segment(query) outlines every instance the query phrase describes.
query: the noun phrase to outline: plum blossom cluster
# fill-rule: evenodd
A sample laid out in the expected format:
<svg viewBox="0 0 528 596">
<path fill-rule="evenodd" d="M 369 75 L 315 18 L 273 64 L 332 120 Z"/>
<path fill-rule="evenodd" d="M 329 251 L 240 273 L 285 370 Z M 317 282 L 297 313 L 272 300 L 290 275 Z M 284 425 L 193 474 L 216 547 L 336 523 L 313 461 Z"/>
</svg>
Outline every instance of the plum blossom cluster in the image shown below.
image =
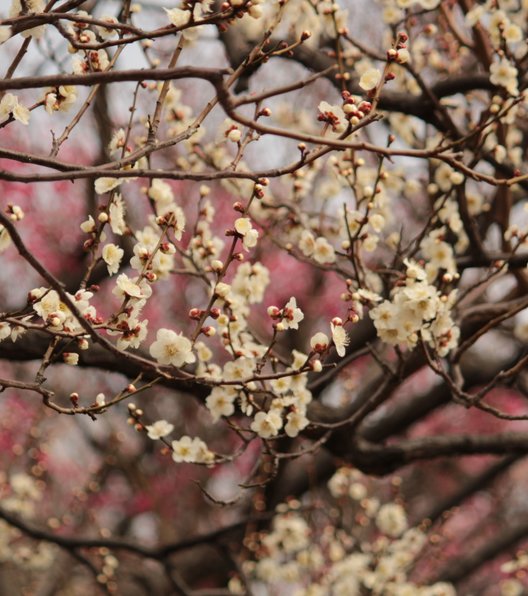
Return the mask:
<svg viewBox="0 0 528 596">
<path fill-rule="evenodd" d="M 82 327 L 79 321 L 79 317 L 95 322 L 101 322 L 94 307 L 90 303 L 94 293 L 84 290 L 80 290 L 73 295 L 66 293 L 65 294 L 74 306 L 77 312 L 73 312 L 61 299 L 57 291 L 44 287 L 39 287 L 30 291 L 28 297 L 32 305 L 34 313 L 39 316 L 51 330 L 62 331 L 73 334 L 82 332 Z"/>
<path fill-rule="evenodd" d="M 451 583 L 441 582 L 426 585 L 412 581 L 412 567 L 418 556 L 422 556 L 428 541 L 426 526 L 410 527 L 404 507 L 396 501 L 382 503 L 377 497 L 371 495 L 367 480 L 359 471 L 348 468 L 339 468 L 327 484 L 340 509 L 354 511 L 352 525 L 338 529 L 329 518 L 325 523 L 323 512 L 313 511 L 311 505 L 293 501 L 278 506 L 269 532 L 263 532 L 251 547 L 253 557 L 243 562 L 242 569 L 255 587 L 268 590 L 279 589 L 298 596 L 334 594 L 340 596 L 355 596 L 366 592 L 377 595 L 389 595 L 416 594 L 420 596 L 453 596 L 457 593 Z M 240 581 L 235 576 L 228 585 L 233 594 L 242 593 Z"/>
<path fill-rule="evenodd" d="M 187 463 L 211 465 L 215 463 L 215 454 L 209 449 L 204 441 L 197 437 L 190 437 L 185 435 L 169 443 L 166 437 L 172 433 L 174 429 L 174 425 L 163 419 L 158 420 L 151 424 L 144 426 L 139 422 L 144 412 L 134 404 L 130 402 L 128 409 L 131 416 L 129 420 L 130 424 L 135 425 L 137 429 L 146 431 L 149 438 L 153 440 L 161 440 L 170 448 L 173 460 L 177 463 Z"/>
<path fill-rule="evenodd" d="M 275 437 L 282 431 L 289 437 L 296 437 L 309 423 L 307 416 L 307 407 L 312 400 L 312 395 L 307 386 L 307 373 L 296 372 L 305 368 L 308 358 L 306 354 L 294 350 L 292 366 L 285 370 L 285 375 L 269 381 L 270 393 L 272 397 L 271 402 L 267 411 L 257 411 L 250 428 L 262 438 L 267 439 Z"/>
<path fill-rule="evenodd" d="M 0 520 L 0 560 L 5 563 L 10 563 L 29 571 L 42 571 L 47 569 L 57 555 L 56 547 L 48 542 L 40 541 L 35 545 L 26 542 L 21 536 L 19 531 L 5 521 Z M 15 515 L 24 520 L 34 519 L 44 497 L 42 484 L 27 474 L 20 472 L 8 476 L 1 474 L 0 479 L 0 493 L 3 510 Z"/>
<path fill-rule="evenodd" d="M 335 456 L 369 469 L 370 453 L 384 453 L 399 441 L 410 457 L 436 457 L 439 443 L 405 433 L 375 442 L 367 438 L 398 407 L 397 385 L 418 365 L 417 377 L 457 350 L 441 381 L 466 373 L 461 353 L 490 328 L 510 339 L 512 361 L 524 364 L 527 333 L 525 292 L 527 235 L 522 207 L 526 183 L 526 1 L 442 2 L 438 0 L 383 0 L 365 5 L 380 27 L 370 39 L 361 40 L 361 15 L 332 0 L 181 0 L 160 4 L 96 2 L 93 14 L 77 9 L 75 2 L 11 0 L 7 21 L 0 22 L 0 45 L 13 60 L 0 86 L 0 128 L 8 134 L 1 160 L 22 166 L 0 172 L 5 181 L 49 180 L 75 197 L 75 226 L 57 241 L 57 266 L 64 245 L 77 265 L 49 275 L 50 250 L 30 232 L 48 196 L 26 197 L 27 184 L 7 189 L 25 208 L 8 203 L 1 213 L 0 249 L 46 280 L 28 282 L 29 298 L 0 316 L 1 351 L 34 356 L 35 346 L 46 344 L 36 378 L 3 380 L 0 389 L 36 392 L 55 411 L 114 423 L 125 401 L 138 392 L 144 409 L 128 404 L 128 423 L 170 462 L 199 465 L 204 491 L 231 474 L 245 475 L 256 515 L 274 516 L 269 529 L 250 518 L 230 592 L 323 595 L 453 596 L 455 587 L 440 581 L 429 586 L 419 573 L 431 542 L 427 522 L 414 527 L 399 496 L 386 502 L 357 470 L 341 467 L 313 501 L 307 493 L 270 512 L 262 486 L 287 479 L 289 463 L 325 447 Z M 43 483 L 20 474 L 0 475 L 1 509 L 31 521 L 43 500 Z M 46 546 L 26 549 L 20 536 L 4 523 L 0 524 L 0 559 L 36 569 L 50 567 L 55 555 Z M 522 554 L 503 566 L 502 593 L 519 595 L 527 560 Z M 81 376 L 103 366 L 107 385 L 93 390 L 90 404 L 80 399 Z M 118 561 L 102 547 L 103 574 L 95 579 L 112 593 L 129 590 L 112 581 Z M 49 151 L 26 146 L 27 132 L 51 129 Z M 26 78 L 32 52 L 51 56 L 53 66 Z M 497 374 L 486 387 L 517 389 L 517 370 Z M 359 405 L 363 380 L 373 377 L 383 391 Z M 92 116 L 104 141 L 97 148 L 82 128 Z M 129 465 L 149 476 L 149 449 Z M 114 371 L 135 380 L 115 394 Z M 493 449 L 511 453 L 511 437 L 503 435 Z M 108 457 L 100 447 L 106 472 L 121 458 Z M 344 454 L 335 439 L 351 430 Z M 493 413 L 485 400 L 465 404 Z M 95 472 L 97 490 L 113 492 Z M 383 384 L 397 358 L 399 373 Z M 62 389 L 75 376 L 78 391 Z M 58 363 L 59 374 L 43 374 Z M 379 469 L 393 464 L 380 457 Z"/>
<path fill-rule="evenodd" d="M 428 283 L 426 270 L 410 259 L 406 263 L 406 271 L 404 283 L 393 290 L 390 300 L 385 300 L 369 311 L 369 316 L 373 321 L 380 339 L 391 345 L 401 345 L 414 350 L 420 339 L 427 343 L 441 356 L 446 356 L 451 350 L 457 346 L 460 331 L 452 319 L 451 311 L 456 298 L 456 291 L 452 291 L 448 294 L 442 294 L 435 286 Z"/>
</svg>

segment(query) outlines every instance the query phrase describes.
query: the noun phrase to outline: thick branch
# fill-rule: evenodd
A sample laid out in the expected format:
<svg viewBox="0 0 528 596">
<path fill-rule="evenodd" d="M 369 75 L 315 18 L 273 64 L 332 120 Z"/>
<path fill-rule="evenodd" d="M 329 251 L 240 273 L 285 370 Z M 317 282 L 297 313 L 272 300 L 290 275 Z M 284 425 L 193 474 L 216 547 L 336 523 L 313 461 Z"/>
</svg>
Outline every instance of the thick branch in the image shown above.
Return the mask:
<svg viewBox="0 0 528 596">
<path fill-rule="evenodd" d="M 386 474 L 415 461 L 426 460 L 442 457 L 456 457 L 472 455 L 506 455 L 513 454 L 524 455 L 528 453 L 528 433 L 506 432 L 492 435 L 457 435 L 424 437 L 400 442 L 395 445 L 376 445 L 360 439 L 356 442 L 356 447 L 352 452 L 337 454 L 349 461 L 366 473 L 375 474 Z M 333 451 L 338 451 L 337 444 Z"/>
<path fill-rule="evenodd" d="M 91 72 L 83 74 L 61 74 L 41 76 L 31 76 L 0 80 L 0 91 L 23 89 L 33 89 L 68 85 L 91 86 L 97 84 L 103 84 L 123 82 L 139 82 L 149 80 L 163 81 L 168 80 L 176 80 L 184 78 L 196 78 L 206 80 L 214 84 L 219 84 L 228 71 L 224 69 L 213 69 L 193 67 L 182 67 L 171 69 L 134 69 L 122 71 L 113 70 L 98 72 Z"/>
<path fill-rule="evenodd" d="M 447 581 L 456 584 L 466 578 L 485 564 L 500 555 L 505 551 L 514 548 L 520 541 L 528 536 L 528 520 L 519 520 L 514 526 L 507 528 L 501 527 L 499 531 L 494 534 L 492 540 L 487 540 L 482 547 L 465 557 L 454 560 L 450 560 L 449 565 L 440 572 L 437 578 L 440 581 Z"/>
</svg>

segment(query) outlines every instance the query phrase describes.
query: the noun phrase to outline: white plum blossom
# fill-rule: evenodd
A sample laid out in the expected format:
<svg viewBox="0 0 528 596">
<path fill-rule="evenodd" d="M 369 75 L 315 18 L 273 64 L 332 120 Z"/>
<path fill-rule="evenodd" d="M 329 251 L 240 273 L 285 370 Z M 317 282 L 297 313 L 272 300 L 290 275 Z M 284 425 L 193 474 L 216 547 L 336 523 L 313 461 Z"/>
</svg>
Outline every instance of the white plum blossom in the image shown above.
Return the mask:
<svg viewBox="0 0 528 596">
<path fill-rule="evenodd" d="M 253 228 L 245 234 L 243 238 L 243 245 L 246 251 L 249 251 L 250 248 L 254 248 L 257 244 L 259 234 L 258 230 Z"/>
<path fill-rule="evenodd" d="M 16 120 L 25 125 L 29 124 L 30 113 L 29 109 L 20 104 L 17 96 L 7 92 L 0 101 L 0 123 L 5 121 L 11 116 Z"/>
<path fill-rule="evenodd" d="M 124 218 L 125 212 L 124 202 L 120 194 L 115 194 L 111 203 L 109 207 L 109 222 L 113 233 L 119 235 L 123 235 L 127 228 L 126 223 Z"/>
<path fill-rule="evenodd" d="M 315 261 L 321 264 L 333 263 L 336 259 L 335 252 L 333 247 L 328 241 L 325 237 L 320 237 L 316 239 L 312 255 Z"/>
<path fill-rule="evenodd" d="M 231 285 L 233 292 L 239 295 L 249 303 L 253 304 L 261 302 L 270 280 L 269 270 L 259 262 L 252 264 L 245 262 L 240 265 L 234 278 Z"/>
<path fill-rule="evenodd" d="M 94 233 L 96 230 L 96 224 L 94 218 L 90 215 L 89 215 L 87 220 L 84 221 L 80 224 L 80 228 L 83 232 L 88 233 Z"/>
<path fill-rule="evenodd" d="M 235 410 L 234 402 L 238 395 L 238 391 L 232 386 L 228 386 L 224 387 L 215 387 L 206 399 L 206 405 L 209 410 L 214 421 L 218 421 L 223 416 L 231 416 Z"/>
<path fill-rule="evenodd" d="M 122 258 L 124 254 L 124 250 L 114 244 L 110 243 L 103 247 L 102 253 L 102 257 L 106 264 L 109 275 L 116 274 L 119 268 Z"/>
<path fill-rule="evenodd" d="M 41 496 L 41 490 L 35 480 L 28 475 L 23 473 L 15 473 L 10 476 L 9 483 L 10 486 L 16 495 L 21 498 L 25 498 L 35 500 L 39 499 Z"/>
<path fill-rule="evenodd" d="M 388 503 L 381 506 L 376 517 L 376 525 L 381 532 L 393 538 L 401 536 L 408 527 L 407 519 L 405 511 L 403 507 L 396 503 Z"/>
<path fill-rule="evenodd" d="M 146 339 L 148 330 L 148 320 L 139 321 L 131 317 L 128 321 L 128 329 L 122 333 L 122 335 L 118 338 L 116 345 L 119 350 L 126 350 L 129 348 L 138 349 L 143 341 Z"/>
<path fill-rule="evenodd" d="M 234 225 L 236 232 L 242 236 L 242 241 L 245 249 L 248 250 L 256 246 L 259 234 L 257 230 L 252 227 L 251 219 L 243 217 L 236 220 Z"/>
<path fill-rule="evenodd" d="M 240 235 L 244 236 L 247 232 L 251 230 L 252 228 L 251 220 L 246 217 L 242 217 L 244 218 L 239 218 L 235 221 L 234 225 L 235 229 Z"/>
<path fill-rule="evenodd" d="M 283 376 L 276 379 L 270 380 L 270 385 L 275 394 L 280 394 L 278 395 L 288 392 L 291 386 L 291 376 Z"/>
<path fill-rule="evenodd" d="M 290 437 L 296 437 L 309 423 L 308 419 L 303 411 L 293 411 L 286 415 L 287 422 L 284 428 L 286 434 Z"/>
<path fill-rule="evenodd" d="M 147 195 L 157 203 L 162 204 L 170 204 L 174 199 L 173 191 L 169 184 L 165 182 L 160 179 L 153 179 Z"/>
<path fill-rule="evenodd" d="M 183 10 L 179 8 L 174 8 L 170 9 L 164 8 L 164 9 L 171 24 L 176 27 L 181 27 L 186 25 L 190 20 L 191 16 L 191 12 L 188 10 Z"/>
<path fill-rule="evenodd" d="M 48 113 L 52 114 L 57 111 L 68 111 L 75 102 L 77 98 L 77 90 L 75 86 L 64 86 L 62 85 L 46 93 L 45 98 L 45 108 Z"/>
<path fill-rule="evenodd" d="M 8 26 L 0 26 L 0 45 L 7 41 L 11 36 L 11 28 Z"/>
<path fill-rule="evenodd" d="M 11 243 L 11 238 L 9 233 L 6 228 L 2 225 L 0 225 L 0 253 L 4 252 L 10 245 Z"/>
<path fill-rule="evenodd" d="M 318 107 L 320 114 L 319 119 L 327 123 L 332 127 L 332 131 L 338 133 L 344 132 L 347 128 L 348 122 L 344 113 L 341 107 L 335 105 L 331 105 L 325 101 L 321 101 Z"/>
<path fill-rule="evenodd" d="M 302 252 L 305 256 L 310 256 L 314 253 L 315 247 L 315 238 L 311 232 L 307 230 L 303 230 L 299 243 L 299 247 Z"/>
<path fill-rule="evenodd" d="M 457 272 L 457 267 L 453 247 L 448 243 L 441 239 L 443 232 L 443 228 L 428 234 L 422 241 L 420 247 L 424 256 L 427 260 L 426 270 L 428 279 L 432 281 L 436 278 L 440 270 L 445 270 L 448 274 L 455 275 Z"/>
<path fill-rule="evenodd" d="M 380 71 L 374 68 L 370 68 L 362 74 L 359 81 L 359 85 L 363 90 L 368 91 L 372 90 L 379 84 L 381 77 Z"/>
<path fill-rule="evenodd" d="M 189 463 L 199 463 L 210 464 L 214 462 L 214 454 L 208 448 L 204 441 L 197 437 L 192 438 L 184 434 L 179 440 L 172 441 L 172 459 L 178 463 L 182 462 Z"/>
<path fill-rule="evenodd" d="M 152 357 L 156 359 L 160 365 L 171 365 L 176 367 L 180 367 L 186 364 L 194 363 L 196 358 L 192 351 L 192 345 L 191 341 L 180 333 L 178 334 L 171 330 L 162 328 L 157 331 L 156 341 L 152 343 L 149 350 Z"/>
<path fill-rule="evenodd" d="M 5 322 L 1 321 L 3 322 L 0 322 L 0 341 L 1 341 L 5 339 L 11 335 L 11 328 L 9 324 L 10 323 Z"/>
<path fill-rule="evenodd" d="M 94 185 L 96 194 L 104 194 L 120 186 L 124 179 L 120 178 L 105 177 L 101 177 L 96 180 Z"/>
<path fill-rule="evenodd" d="M 158 216 L 165 216 L 165 218 L 170 220 L 174 230 L 174 234 L 177 240 L 181 239 L 185 226 L 186 221 L 184 212 L 174 201 L 174 195 L 172 189 L 169 184 L 159 179 L 154 179 L 148 191 L 148 196 L 155 202 L 156 208 L 156 212 Z M 169 214 L 173 215 L 169 219 Z"/>
<path fill-rule="evenodd" d="M 162 438 L 170 434 L 174 429 L 174 425 L 162 419 L 155 422 L 151 425 L 146 426 L 147 434 L 150 439 L 155 440 Z"/>
<path fill-rule="evenodd" d="M 250 426 L 251 430 L 257 433 L 261 438 L 268 439 L 278 435 L 279 432 L 283 425 L 283 421 L 279 413 L 271 409 L 269 412 L 258 412 L 255 416 L 253 421 Z"/>
<path fill-rule="evenodd" d="M 347 333 L 343 327 L 342 323 L 337 323 L 331 322 L 331 329 L 332 337 L 337 353 L 340 357 L 344 357 L 346 352 L 346 346 L 349 344 L 350 340 Z"/>
<path fill-rule="evenodd" d="M 296 298 L 292 296 L 282 310 L 282 316 L 281 323 L 285 329 L 299 329 L 299 324 L 304 318 L 304 314 L 301 309 L 297 305 Z"/>
<path fill-rule="evenodd" d="M 119 315 L 116 324 L 119 330 L 109 330 L 108 333 L 112 335 L 119 334 L 117 342 L 117 348 L 121 350 L 125 350 L 129 348 L 137 349 L 146 338 L 148 325 L 148 320 L 138 320 L 142 309 L 146 303 L 146 299 L 129 299 L 129 304 L 127 309 Z"/>
<path fill-rule="evenodd" d="M 126 133 L 123 128 L 119 128 L 114 132 L 110 141 L 108 144 L 108 153 L 117 158 L 122 154 L 125 145 L 126 139 Z"/>
<path fill-rule="evenodd" d="M 273 521 L 273 535 L 266 536 L 263 543 L 269 548 L 273 549 L 274 543 L 280 544 L 284 552 L 289 553 L 296 552 L 309 545 L 310 527 L 304 518 L 297 514 L 293 514 L 281 515 L 276 516 Z"/>
<path fill-rule="evenodd" d="M 232 361 L 228 362 L 224 365 L 223 372 L 223 378 L 227 381 L 243 381 L 252 377 L 256 366 L 256 360 L 244 357 L 242 357 Z"/>
<path fill-rule="evenodd" d="M 495 85 L 503 87 L 507 90 L 510 95 L 517 96 L 519 92 L 518 87 L 518 70 L 507 58 L 503 58 L 498 62 L 494 62 L 490 67 L 490 82 Z"/>
<path fill-rule="evenodd" d="M 138 278 L 129 278 L 124 272 L 116 278 L 116 286 L 112 291 L 113 294 L 119 297 L 123 297 L 127 296 L 131 298 L 141 299 L 150 297 L 152 293 L 152 289 L 144 279 L 138 282 Z"/>
<path fill-rule="evenodd" d="M 370 317 L 373 321 L 380 339 L 391 345 L 405 345 L 411 350 L 415 348 L 420 337 L 430 345 L 440 356 L 444 356 L 456 346 L 460 332 L 452 319 L 450 310 L 454 302 L 456 294 L 452 292 L 449 296 L 442 297 L 436 287 L 429 284 L 428 279 L 424 279 L 424 270 L 412 261 L 405 261 L 407 268 L 406 283 L 393 290 L 391 300 L 386 300 L 369 311 Z M 429 262 L 427 267 L 432 266 Z"/>
<path fill-rule="evenodd" d="M 213 357 L 213 353 L 209 347 L 202 341 L 198 341 L 195 345 L 195 348 L 198 359 L 201 362 L 205 362 L 209 361 Z"/>
</svg>

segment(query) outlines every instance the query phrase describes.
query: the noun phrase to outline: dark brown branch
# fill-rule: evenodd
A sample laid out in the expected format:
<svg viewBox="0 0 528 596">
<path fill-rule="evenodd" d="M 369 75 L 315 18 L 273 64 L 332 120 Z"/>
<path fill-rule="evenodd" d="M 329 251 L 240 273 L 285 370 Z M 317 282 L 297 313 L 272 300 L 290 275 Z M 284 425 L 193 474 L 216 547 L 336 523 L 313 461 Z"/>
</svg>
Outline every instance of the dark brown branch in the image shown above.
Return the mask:
<svg viewBox="0 0 528 596">
<path fill-rule="evenodd" d="M 129 359 L 125 352 L 120 356 L 113 355 L 100 346 L 94 345 L 88 350 L 79 350 L 79 367 L 98 369 L 102 371 L 119 373 L 132 380 L 142 374 L 143 381 L 152 381 L 156 376 L 155 371 L 144 370 L 136 361 Z M 40 360 L 45 351 L 49 340 L 44 336 L 32 332 L 28 332 L 14 343 L 9 340 L 5 340 L 0 343 L 0 359 L 10 361 L 17 362 Z M 158 384 L 177 391 L 192 395 L 202 400 L 208 395 L 210 389 L 197 383 L 174 379 L 161 379 Z M 66 343 L 58 343 L 57 350 L 60 353 Z"/>
<path fill-rule="evenodd" d="M 457 267 L 461 270 L 471 268 L 491 267 L 498 262 L 507 262 L 509 269 L 524 268 L 528 263 L 528 253 L 514 254 L 514 255 L 506 253 L 487 253 L 489 254 L 470 255 L 457 258 Z"/>
<path fill-rule="evenodd" d="M 445 581 L 457 584 L 479 569 L 485 564 L 510 549 L 513 549 L 522 540 L 528 536 L 528 520 L 524 519 L 519 519 L 515 525 L 508 528 L 500 527 L 500 531 L 495 532 L 492 539 L 485 541 L 483 546 L 470 553 L 468 556 L 449 561 L 449 565 L 444 568 L 437 576 L 438 581 Z"/>
<path fill-rule="evenodd" d="M 416 461 L 427 460 L 443 457 L 457 457 L 473 455 L 508 455 L 512 454 L 523 455 L 528 454 L 528 433 L 510 432 L 504 432 L 491 435 L 455 435 L 426 437 L 404 441 L 394 444 L 382 446 L 373 444 L 361 439 L 356 441 L 356 448 L 350 452 L 336 453 L 366 473 L 378 475 L 387 474 L 397 469 Z M 334 451 L 338 451 L 338 446 L 334 445 Z"/>
<path fill-rule="evenodd" d="M 162 560 L 175 553 L 206 544 L 213 544 L 220 541 L 226 537 L 242 531 L 250 523 L 268 520 L 273 517 L 274 512 L 259 514 L 205 534 L 177 542 L 150 548 L 134 542 L 108 538 L 86 538 L 70 537 L 56 534 L 35 527 L 9 512 L 0 508 L 0 518 L 12 526 L 18 529 L 31 538 L 55 544 L 64 549 L 75 549 L 108 548 L 114 550 L 125 550 L 147 558 Z"/>
<path fill-rule="evenodd" d="M 452 495 L 436 504 L 424 517 L 430 520 L 434 523 L 447 511 L 458 506 L 464 501 L 493 482 L 496 478 L 505 472 L 515 463 L 520 459 L 519 456 L 514 454 L 507 457 L 491 465 L 483 472 L 470 479 L 458 490 Z"/>
<path fill-rule="evenodd" d="M 182 67 L 171 69 L 134 69 L 122 71 L 113 70 L 98 72 L 90 72 L 83 74 L 58 74 L 54 75 L 22 77 L 6 80 L 0 80 L 0 91 L 23 89 L 33 89 L 68 85 L 91 86 L 95 84 L 105 84 L 123 82 L 140 82 L 150 80 L 160 81 L 171 80 L 178 80 L 184 78 L 196 78 L 206 80 L 217 86 L 222 80 L 223 76 L 230 73 L 225 69 L 213 69 L 193 67 Z"/>
</svg>

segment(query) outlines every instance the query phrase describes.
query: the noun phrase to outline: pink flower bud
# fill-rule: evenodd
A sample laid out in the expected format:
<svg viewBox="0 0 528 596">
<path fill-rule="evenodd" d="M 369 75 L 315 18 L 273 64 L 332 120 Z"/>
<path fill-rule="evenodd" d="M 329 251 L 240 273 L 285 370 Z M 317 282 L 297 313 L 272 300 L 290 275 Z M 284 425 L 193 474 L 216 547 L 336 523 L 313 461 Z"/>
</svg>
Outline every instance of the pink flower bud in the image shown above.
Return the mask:
<svg viewBox="0 0 528 596">
<path fill-rule="evenodd" d="M 204 311 L 198 308 L 191 308 L 188 315 L 190 319 L 199 320 L 204 313 Z"/>
<path fill-rule="evenodd" d="M 311 339 L 310 344 L 314 352 L 321 353 L 325 351 L 328 347 L 329 343 L 329 338 L 323 333 L 318 331 Z"/>
<path fill-rule="evenodd" d="M 281 310 L 276 306 L 269 306 L 267 310 L 267 314 L 273 319 L 278 318 L 281 316 Z"/>
</svg>

